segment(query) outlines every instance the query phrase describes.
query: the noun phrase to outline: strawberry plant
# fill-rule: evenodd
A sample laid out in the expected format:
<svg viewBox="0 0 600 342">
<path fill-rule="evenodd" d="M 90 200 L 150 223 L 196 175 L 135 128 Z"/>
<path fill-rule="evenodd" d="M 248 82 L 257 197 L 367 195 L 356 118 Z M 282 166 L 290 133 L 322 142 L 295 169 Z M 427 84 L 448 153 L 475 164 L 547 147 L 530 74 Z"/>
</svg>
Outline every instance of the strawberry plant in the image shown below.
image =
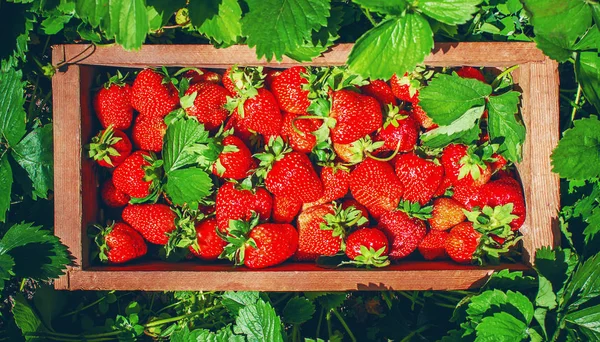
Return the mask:
<svg viewBox="0 0 600 342">
<path fill-rule="evenodd" d="M 600 199 L 599 125 L 597 115 L 600 108 L 599 3 L 594 0 L 389 0 L 256 0 L 186 1 L 140 0 L 22 1 L 0 0 L 0 169 L 0 340 L 101 341 L 124 340 L 248 340 L 252 341 L 475 340 L 591 341 L 600 339 L 598 326 Z M 135 231 L 136 224 L 154 242 L 167 244 L 166 251 L 189 251 L 200 259 L 213 260 L 226 249 L 240 256 L 235 243 L 252 238 L 258 227 L 234 229 L 239 235 L 228 248 L 214 227 L 227 231 L 229 219 L 251 220 L 253 211 L 287 225 L 304 210 L 286 188 L 272 199 L 268 192 L 278 185 L 270 181 L 259 191 L 243 179 L 253 166 L 245 159 L 247 140 L 213 132 L 224 122 L 232 128 L 269 133 L 282 127 L 282 139 L 296 154 L 313 151 L 321 171 L 310 175 L 322 183 L 322 191 L 314 190 L 309 204 L 324 208 L 320 216 L 330 228 L 318 231 L 339 251 L 340 236 L 358 234 L 345 241 L 351 262 L 384 265 L 388 263 L 380 234 L 372 234 L 356 217 L 383 219 L 396 239 L 406 239 L 397 227 L 409 224 L 424 237 L 408 246 L 428 259 L 450 256 L 467 263 L 479 259 L 482 249 L 493 259 L 506 246 L 519 241 L 513 232 L 525 214 L 514 182 L 488 178 L 520 159 L 526 131 L 516 118 L 520 94 L 510 88 L 510 71 L 494 80 L 469 67 L 431 75 L 419 68 L 436 41 L 533 41 L 550 58 L 560 62 L 562 138 L 552 157 L 552 169 L 562 178 L 561 210 L 557 219 L 564 239 L 561 247 L 537 250 L 534 273 L 499 271 L 478 291 L 342 293 L 173 292 L 60 292 L 48 285 L 72 263 L 68 250 L 53 233 L 52 74 L 72 61 L 50 64 L 51 45 L 63 43 L 119 44 L 127 49 L 139 49 L 144 43 L 211 44 L 220 47 L 246 43 L 267 60 L 311 61 L 336 43 L 355 43 L 347 62 L 352 79 L 339 74 L 329 84 L 341 98 L 350 97 L 370 114 L 381 112 L 381 130 L 375 134 L 366 115 L 362 130 L 348 130 L 345 124 L 357 118 L 350 107 L 322 100 L 323 89 L 305 89 L 304 70 L 264 70 L 264 76 L 238 74 L 232 79 L 207 70 L 183 70 L 189 81 L 178 83 L 181 76 L 152 71 L 128 88 L 119 74 L 100 90 L 94 104 L 103 132 L 90 145 L 90 155 L 114 175 L 102 184 L 101 198 L 108 208 L 128 207 L 129 225 L 121 223 L 95 230 L 100 256 L 114 262 L 140 256 L 146 243 Z M 439 184 L 436 189 L 415 188 L 410 177 L 401 170 L 411 162 Z M 420 143 L 425 148 L 409 160 L 373 161 L 398 151 L 403 154 Z M 243 100 L 230 105 L 238 109 L 236 122 L 227 122 L 226 96 L 239 93 Z M 386 106 L 375 106 L 346 90 L 353 86 Z M 413 191 L 412 203 L 397 203 L 397 187 Z M 131 92 L 132 103 L 112 102 L 105 95 Z M 255 91 L 268 104 L 260 111 L 249 109 Z M 216 202 L 227 203 L 221 215 L 199 210 Z M 478 150 L 466 147 L 479 140 L 483 127 L 490 142 Z M 228 191 L 214 191 L 226 177 L 239 179 Z M 446 247 L 468 238 L 469 252 Z M 440 180 L 435 171 L 438 166 L 456 171 Z M 133 239 L 137 248 L 119 251 L 119 243 Z M 389 260 L 405 252 L 390 243 Z M 286 108 L 279 118 L 272 109 L 274 102 Z M 259 124 L 265 114 L 276 128 Z M 156 101 L 146 106 L 136 99 L 150 97 Z M 153 209 L 166 203 L 180 210 Z M 337 199 L 339 208 L 327 208 L 326 204 Z M 326 119 L 331 110 L 340 125 Z M 157 215 L 150 228 L 143 221 Z M 129 153 L 141 148 L 154 154 Z M 349 157 L 334 163 L 333 155 Z M 197 117 L 198 121 L 181 119 L 186 115 Z M 417 141 L 415 125 L 423 132 Z M 362 247 L 354 244 L 360 238 L 366 241 Z M 466 215 L 461 208 L 477 208 Z M 256 85 L 262 82 L 272 95 Z M 486 194 L 473 199 L 474 191 Z M 349 191 L 357 201 L 344 197 Z M 143 114 L 134 119 L 133 109 Z M 333 137 L 332 147 L 323 142 Z M 403 103 L 405 108 L 387 109 Z"/>
</svg>

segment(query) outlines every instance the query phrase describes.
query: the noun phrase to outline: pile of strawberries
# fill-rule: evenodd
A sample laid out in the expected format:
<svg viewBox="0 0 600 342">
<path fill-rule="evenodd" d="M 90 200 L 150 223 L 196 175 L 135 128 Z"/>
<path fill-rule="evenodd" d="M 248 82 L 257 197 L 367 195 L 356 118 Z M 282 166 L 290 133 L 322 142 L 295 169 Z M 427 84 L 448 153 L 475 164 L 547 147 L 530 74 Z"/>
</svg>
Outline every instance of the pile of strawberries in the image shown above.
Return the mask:
<svg viewBox="0 0 600 342">
<path fill-rule="evenodd" d="M 107 207 L 116 208 L 115 223 L 100 228 L 95 238 L 102 262 L 121 263 L 147 255 L 148 243 L 165 246 L 170 251 L 183 248 L 201 260 L 227 259 L 250 268 L 263 268 L 290 260 L 309 261 L 346 254 L 346 263 L 381 267 L 419 252 L 425 260 L 450 258 L 459 263 L 481 263 L 498 260 L 501 255 L 510 252 L 520 239 L 518 231 L 525 218 L 525 201 L 512 167 L 498 152 L 498 146 L 489 142 L 484 128 L 479 144 L 471 146 L 453 143 L 442 149 L 433 149 L 422 146 L 419 134 L 438 127 L 419 106 L 419 88 L 426 82 L 414 75 L 394 76 L 389 83 L 381 80 L 367 81 L 340 68 L 307 68 L 299 66 L 283 70 L 232 66 L 222 75 L 213 71 L 190 68 L 183 69 L 173 77 L 155 69 L 143 69 L 129 85 L 120 74 L 115 75 L 94 96 L 94 109 L 103 128 L 89 145 L 89 156 L 109 171 L 101 187 L 101 197 Z M 212 160 L 199 148 L 197 165 L 212 176 L 212 195 L 198 199 L 199 206 L 175 205 L 164 188 L 161 154 L 166 133 L 177 120 L 197 120 L 210 134 L 211 144 L 217 152 Z M 458 76 L 486 81 L 480 69 L 465 67 L 456 70 Z"/>
</svg>

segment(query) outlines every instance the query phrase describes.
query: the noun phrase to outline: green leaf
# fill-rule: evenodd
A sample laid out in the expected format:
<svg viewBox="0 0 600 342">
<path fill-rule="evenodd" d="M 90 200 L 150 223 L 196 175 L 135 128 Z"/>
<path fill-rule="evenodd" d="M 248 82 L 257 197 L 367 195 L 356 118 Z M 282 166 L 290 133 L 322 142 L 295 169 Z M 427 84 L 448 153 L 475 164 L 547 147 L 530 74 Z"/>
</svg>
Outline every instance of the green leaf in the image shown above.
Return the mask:
<svg viewBox="0 0 600 342">
<path fill-rule="evenodd" d="M 570 323 L 576 325 L 583 332 L 587 335 L 591 337 L 590 341 L 595 340 L 595 337 L 600 337 L 600 305 L 597 305 L 573 312 L 566 315 L 565 320 Z"/>
<path fill-rule="evenodd" d="M 63 30 L 65 24 L 69 22 L 73 15 L 60 15 L 58 11 L 55 15 L 52 15 L 43 20 L 41 24 L 45 34 L 48 35 L 53 35 Z"/>
<path fill-rule="evenodd" d="M 564 294 L 564 302 L 568 304 L 570 309 L 575 309 L 586 302 L 599 296 L 600 294 L 600 253 L 599 253 L 591 257 L 578 267 L 567 287 Z"/>
<path fill-rule="evenodd" d="M 153 31 L 157 30 L 168 23 L 169 19 L 173 16 L 174 12 L 181 8 L 185 7 L 187 1 L 183 0 L 171 0 L 167 1 L 163 0 L 146 0 L 146 7 L 149 20 L 149 29 Z"/>
<path fill-rule="evenodd" d="M 236 315 L 238 314 L 239 310 L 248 305 L 255 304 L 259 299 L 259 292 L 243 291 L 235 292 L 229 291 L 222 294 L 222 303 L 228 310 L 231 314 Z"/>
<path fill-rule="evenodd" d="M 427 132 L 421 136 L 424 142 L 430 141 L 441 135 L 446 136 L 448 140 L 453 140 L 466 134 L 468 134 L 478 127 L 477 123 L 483 114 L 485 109 L 485 106 L 476 106 L 468 110 L 454 121 L 447 125 L 439 127 Z"/>
<path fill-rule="evenodd" d="M 284 308 L 282 314 L 282 318 L 284 322 L 292 324 L 301 324 L 306 322 L 311 319 L 315 311 L 315 306 L 312 301 L 304 297 L 295 297 L 290 299 Z"/>
<path fill-rule="evenodd" d="M 591 215 L 587 216 L 584 216 L 584 221 L 588 224 L 582 233 L 585 237 L 585 242 L 588 246 L 592 242 L 598 233 L 600 233 L 600 207 L 595 207 Z"/>
<path fill-rule="evenodd" d="M 488 290 L 476 296 L 471 297 L 470 301 L 471 301 L 466 311 L 469 318 L 476 322 L 494 312 L 501 311 L 507 312 L 515 316 L 519 316 L 524 322 L 530 322 L 533 317 L 534 311 L 533 305 L 527 297 L 518 292 L 509 291 L 505 292 L 498 290 Z"/>
<path fill-rule="evenodd" d="M 18 65 L 19 60 L 24 61 L 28 50 L 29 34 L 33 27 L 34 21 L 37 21 L 32 13 L 27 11 L 28 6 L 3 2 L 0 12 L 0 27 L 2 31 L 2 35 L 0 35 L 0 59 L 2 66 L 2 72 L 7 72 L 10 68 Z M 5 76 L 0 74 L 0 80 Z"/>
<path fill-rule="evenodd" d="M 174 204 L 181 206 L 187 204 L 191 207 L 197 207 L 199 202 L 206 197 L 211 194 L 213 185 L 212 180 L 206 172 L 198 168 L 192 167 L 193 168 L 179 169 L 175 170 L 169 173 L 167 178 L 167 182 L 165 186 L 165 191 Z"/>
<path fill-rule="evenodd" d="M 230 325 L 221 329 L 215 333 L 205 329 L 198 330 L 194 330 L 194 332 L 199 331 L 200 333 L 196 339 L 191 339 L 187 341 L 217 342 L 244 342 L 246 341 L 244 337 L 239 335 L 234 335 L 231 329 Z"/>
<path fill-rule="evenodd" d="M 246 43 L 251 47 L 256 47 L 257 57 L 265 56 L 268 61 L 274 57 L 279 61 L 285 53 L 294 49 L 311 37 L 311 32 L 327 24 L 330 8 L 330 1 L 326 0 L 247 0 L 249 11 L 241 20 L 243 34 L 247 37 Z"/>
<path fill-rule="evenodd" d="M 109 0 L 109 15 L 110 21 L 109 25 L 106 29 L 107 36 L 114 36 L 117 43 L 121 45 L 126 49 L 131 50 L 136 50 L 140 48 L 145 40 L 146 36 L 149 30 L 148 16 L 144 0 Z"/>
<path fill-rule="evenodd" d="M 406 0 L 353 0 L 353 2 L 370 11 L 377 12 L 381 14 L 385 14 L 398 15 L 402 14 L 406 8 L 407 4 Z"/>
<path fill-rule="evenodd" d="M 14 297 L 14 303 L 12 311 L 16 325 L 18 326 L 24 335 L 32 333 L 36 333 L 48 331 L 43 325 L 43 324 L 26 299 L 21 293 L 17 293 Z"/>
<path fill-rule="evenodd" d="M 537 284 L 534 277 L 528 276 L 524 276 L 522 271 L 510 271 L 505 269 L 497 272 L 493 273 L 486 283 L 483 288 L 487 290 L 488 289 L 513 290 L 519 290 L 521 291 L 530 289 L 536 286 Z"/>
<path fill-rule="evenodd" d="M 553 250 L 547 247 L 542 247 L 536 251 L 534 267 L 539 277 L 548 279 L 551 282 L 553 291 L 560 297 L 564 289 L 565 284 L 567 280 L 572 273 L 576 266 L 578 261 L 577 256 L 571 250 L 558 247 Z"/>
<path fill-rule="evenodd" d="M 419 97 L 420 101 L 419 103 L 423 110 L 431 117 L 433 121 L 440 125 L 449 125 L 474 106 L 481 106 L 485 105 L 485 98 L 491 94 L 492 90 L 491 86 L 477 80 L 473 79 L 462 78 L 456 75 L 449 75 L 440 73 L 433 78 L 425 88 L 421 89 Z"/>
<path fill-rule="evenodd" d="M 331 310 L 339 308 L 345 301 L 347 297 L 346 293 L 335 293 L 319 292 L 314 293 L 306 293 L 305 296 L 310 299 L 311 297 L 308 295 L 316 296 L 317 300 L 321 306 L 327 310 Z"/>
<path fill-rule="evenodd" d="M 514 162 L 519 162 L 522 158 L 522 147 L 525 141 L 525 128 L 516 118 L 520 94 L 514 90 L 501 95 L 489 97 L 488 106 L 489 113 L 488 120 L 488 128 L 490 140 L 494 141 L 498 139 L 502 140 L 499 151 L 508 160 Z"/>
<path fill-rule="evenodd" d="M 246 335 L 249 342 L 269 341 L 278 342 L 283 342 L 280 319 L 271 305 L 259 299 L 255 304 L 249 305 L 239 310 L 238 316 L 236 319 L 236 326 Z"/>
<path fill-rule="evenodd" d="M 355 43 L 347 61 L 349 70 L 366 78 L 377 79 L 388 79 L 394 74 L 403 74 L 414 69 L 416 65 L 422 63 L 434 46 L 433 33 L 427 20 L 418 14 L 408 13 L 402 17 L 394 17 L 383 21 L 360 37 Z"/>
<path fill-rule="evenodd" d="M 472 18 L 474 13 L 478 11 L 478 6 L 483 0 L 421 0 L 417 2 L 417 7 L 423 13 L 428 16 L 443 23 L 451 25 L 463 24 Z"/>
<path fill-rule="evenodd" d="M 595 25 L 591 27 L 583 37 L 574 45 L 573 50 L 597 50 L 600 45 L 600 31 Z"/>
<path fill-rule="evenodd" d="M 600 149 L 600 122 L 597 117 L 592 115 L 588 118 L 579 119 L 573 122 L 573 127 L 565 131 L 561 140 L 551 155 L 551 163 L 553 167 L 552 171 L 559 174 L 563 178 L 567 178 L 571 180 L 582 180 L 600 177 L 600 155 L 598 152 Z"/>
<path fill-rule="evenodd" d="M 179 120 L 168 126 L 166 134 L 164 138 L 164 148 L 163 153 L 164 169 L 167 174 L 175 170 L 195 163 L 198 157 L 195 151 L 194 147 L 203 142 L 208 142 L 208 133 L 198 121 L 192 119 L 188 120 Z"/>
<path fill-rule="evenodd" d="M 575 69 L 577 80 L 581 86 L 586 99 L 595 106 L 596 110 L 600 112 L 600 57 L 598 52 L 592 51 L 590 52 L 582 52 L 578 54 L 575 64 Z"/>
<path fill-rule="evenodd" d="M 10 207 L 11 201 L 11 192 L 13 181 L 13 176 L 11 167 L 6 154 L 0 160 L 0 222 L 6 222 L 6 213 Z"/>
<path fill-rule="evenodd" d="M 12 151 L 12 155 L 19 165 L 25 169 L 33 183 L 34 189 L 34 194 L 39 197 L 47 198 L 48 190 L 53 190 L 53 151 L 52 124 L 48 124 L 37 128 L 32 131 L 15 146 Z"/>
<path fill-rule="evenodd" d="M 109 4 L 109 0 L 77 0 L 75 9 L 78 16 L 81 20 L 85 22 L 90 24 L 94 28 L 98 27 L 108 16 Z"/>
<path fill-rule="evenodd" d="M 204 34 L 211 39 L 221 44 L 232 44 L 236 42 L 242 33 L 241 19 L 242 11 L 240 6 L 237 0 L 222 0 L 218 8 L 218 11 L 216 15 L 204 21 L 200 27 L 198 27 L 199 32 Z"/>
<path fill-rule="evenodd" d="M 421 135 L 421 139 L 424 145 L 433 148 L 437 148 L 444 147 L 451 143 L 460 143 L 468 145 L 474 142 L 479 140 L 481 129 L 479 125 L 475 125 L 470 129 L 466 131 L 462 131 L 449 135 L 443 134 L 435 129 Z"/>
<path fill-rule="evenodd" d="M 5 285 L 5 281 L 6 281 L 10 280 L 13 275 L 14 277 L 14 274 L 12 270 L 15 264 L 13 259 L 10 255 L 6 254 L 2 254 L 1 256 L 0 254 L 0 291 L 4 290 Z"/>
<path fill-rule="evenodd" d="M 542 276 L 538 277 L 539 285 L 539 289 L 536 298 L 535 302 L 537 306 L 547 308 L 551 310 L 552 309 L 556 308 L 557 304 L 557 299 L 556 295 L 553 291 L 552 283 L 546 278 Z"/>
<path fill-rule="evenodd" d="M 188 326 L 184 325 L 182 329 L 173 332 L 170 337 L 170 342 L 188 342 L 203 341 L 207 341 L 206 336 L 204 336 L 205 338 L 201 340 L 199 339 L 201 335 L 206 335 L 212 333 L 208 330 L 204 329 L 198 329 L 190 331 Z"/>
<path fill-rule="evenodd" d="M 53 237 L 50 231 L 42 229 L 42 226 L 33 226 L 33 223 L 22 223 L 11 226 L 0 241 L 0 254 L 5 254 L 15 248 L 24 246 L 28 244 L 37 243 L 51 243 Z"/>
<path fill-rule="evenodd" d="M 6 72 L 0 73 L 0 141 L 6 141 L 11 146 L 16 145 L 25 134 L 26 115 L 23 106 L 25 101 L 24 94 L 24 82 L 21 81 L 22 76 L 22 72 L 11 68 Z"/>
<path fill-rule="evenodd" d="M 548 38 L 544 35 L 540 34 L 534 38 L 538 48 L 543 51 L 546 55 L 555 60 L 561 63 L 566 62 L 572 55 L 572 44 L 560 39 L 556 39 Z"/>
<path fill-rule="evenodd" d="M 52 286 L 44 285 L 37 289 L 36 290 L 33 300 L 35 307 L 44 325 L 49 328 L 52 328 L 52 320 L 63 310 L 67 303 L 68 295 L 65 291 L 57 291 Z"/>
<path fill-rule="evenodd" d="M 505 312 L 498 312 L 491 316 L 486 317 L 476 326 L 477 336 L 476 341 L 487 341 L 508 342 L 521 341 L 528 337 L 527 329 L 528 327 L 526 323 Z"/>
<path fill-rule="evenodd" d="M 199 27 L 208 19 L 216 16 L 219 11 L 219 6 L 224 0 L 190 0 L 188 5 L 189 15 L 190 20 L 193 25 Z"/>
</svg>

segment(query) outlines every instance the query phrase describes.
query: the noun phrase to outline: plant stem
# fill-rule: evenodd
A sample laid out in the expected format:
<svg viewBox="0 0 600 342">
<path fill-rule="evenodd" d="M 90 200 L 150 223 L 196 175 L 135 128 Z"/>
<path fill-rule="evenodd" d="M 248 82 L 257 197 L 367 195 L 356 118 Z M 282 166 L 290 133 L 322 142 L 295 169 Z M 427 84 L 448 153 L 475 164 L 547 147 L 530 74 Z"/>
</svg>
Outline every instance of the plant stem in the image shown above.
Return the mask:
<svg viewBox="0 0 600 342">
<path fill-rule="evenodd" d="M 571 124 L 575 119 L 575 117 L 577 112 L 579 108 L 579 103 L 581 98 L 582 90 L 581 85 L 578 85 L 577 90 L 576 96 L 571 114 Z"/>
<path fill-rule="evenodd" d="M 19 291 L 22 292 L 24 288 L 25 284 L 27 278 L 23 278 L 20 284 L 20 288 Z"/>
<path fill-rule="evenodd" d="M 76 310 L 62 315 L 61 318 L 68 317 L 78 313 L 96 305 L 106 299 L 106 296 L 105 296 L 81 308 Z"/>
<path fill-rule="evenodd" d="M 341 315 L 335 309 L 331 311 L 333 312 L 333 313 L 340 322 L 348 334 L 350 338 L 353 342 L 355 342 L 357 341 L 354 335 Z"/>
<path fill-rule="evenodd" d="M 491 85 L 494 90 L 498 85 L 503 77 L 510 73 L 520 67 L 518 66 L 520 65 L 515 65 L 506 69 L 495 78 Z"/>
<path fill-rule="evenodd" d="M 368 19 L 373 26 L 377 26 L 377 23 L 372 16 L 369 10 L 366 9 L 361 7 L 361 9 L 366 18 Z"/>
<path fill-rule="evenodd" d="M 213 311 L 222 307 L 223 306 L 219 305 L 201 310 L 200 310 L 187 314 L 178 316 L 162 319 L 149 322 L 144 325 L 145 328 L 148 328 L 162 325 L 178 321 L 182 319 L 195 316 Z"/>
<path fill-rule="evenodd" d="M 326 314 L 326 319 L 328 331 L 329 340 L 331 340 L 332 336 L 333 336 L 331 320 L 331 311 Z"/>
<path fill-rule="evenodd" d="M 316 338 L 318 339 L 320 336 L 320 330 L 324 314 L 324 308 L 321 308 L 321 310 L 318 321 L 316 332 Z"/>
<path fill-rule="evenodd" d="M 275 306 L 285 300 L 290 296 L 293 295 L 289 293 L 287 294 L 286 294 L 281 297 L 271 304 L 274 306 Z"/>
<path fill-rule="evenodd" d="M 418 328 L 418 329 L 413 331 L 409 334 L 403 339 L 402 338 L 401 342 L 407 342 L 411 341 L 412 337 L 417 334 L 419 334 L 424 331 L 428 329 L 431 325 L 425 325 Z"/>
<path fill-rule="evenodd" d="M 293 342 L 300 341 L 299 336 L 298 324 L 294 324 L 293 326 L 292 333 L 292 340 Z"/>
</svg>

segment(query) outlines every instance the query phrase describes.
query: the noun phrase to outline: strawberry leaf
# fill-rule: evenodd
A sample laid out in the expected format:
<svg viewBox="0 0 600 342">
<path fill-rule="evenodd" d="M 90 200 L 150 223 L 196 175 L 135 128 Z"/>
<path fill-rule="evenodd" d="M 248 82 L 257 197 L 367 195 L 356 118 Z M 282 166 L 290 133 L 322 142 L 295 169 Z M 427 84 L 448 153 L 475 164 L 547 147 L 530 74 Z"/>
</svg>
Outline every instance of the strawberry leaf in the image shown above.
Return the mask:
<svg viewBox="0 0 600 342">
<path fill-rule="evenodd" d="M 525 339 L 529 336 L 528 331 L 528 324 L 506 312 L 497 312 L 490 316 L 483 318 L 476 328 L 478 339 L 492 341 L 520 341 Z"/>
<path fill-rule="evenodd" d="M 522 147 L 525 141 L 525 127 L 517 120 L 515 115 L 518 113 L 519 93 L 515 91 L 511 91 L 501 95 L 489 97 L 488 106 L 489 113 L 488 124 L 488 130 L 491 141 L 503 141 L 500 145 L 499 153 L 503 155 L 507 160 L 514 162 L 519 162 L 522 158 Z"/>
<path fill-rule="evenodd" d="M 11 166 L 8 160 L 8 156 L 6 155 L 0 158 L 0 222 L 6 222 L 6 213 L 10 207 L 11 201 L 11 191 L 13 183 L 13 175 Z"/>
<path fill-rule="evenodd" d="M 211 0 L 195 1 L 193 0 L 189 2 L 188 9 L 189 17 L 192 25 L 199 27 L 207 20 L 217 15 L 219 10 L 219 7 L 223 0 Z"/>
<path fill-rule="evenodd" d="M 305 41 L 311 38 L 312 31 L 326 25 L 330 9 L 330 0 L 298 0 L 294 1 L 280 0 L 247 0 L 249 11 L 241 21 L 243 35 L 247 37 L 246 43 L 251 47 L 256 47 L 257 57 L 264 57 L 268 60 L 275 58 L 280 61 L 285 53 L 292 51 Z"/>
<path fill-rule="evenodd" d="M 575 70 L 577 79 L 581 86 L 586 99 L 595 106 L 596 110 L 600 111 L 600 57 L 597 51 L 586 51 L 578 54 L 575 65 Z M 595 42 L 596 46 L 600 46 L 600 37 L 598 37 Z M 600 32 L 599 30 L 591 28 L 594 32 Z M 600 36 L 600 33 L 596 35 Z"/>
<path fill-rule="evenodd" d="M 26 170 L 33 184 L 34 191 L 33 192 L 34 195 L 42 198 L 47 198 L 48 190 L 53 190 L 53 181 L 52 128 L 52 124 L 48 124 L 44 126 L 36 128 L 21 140 L 13 149 L 12 156 L 22 168 Z"/>
<path fill-rule="evenodd" d="M 282 318 L 285 323 L 294 324 L 301 324 L 306 322 L 311 319 L 315 311 L 315 307 L 314 303 L 305 297 L 296 297 L 289 300 L 285 306 L 282 313 Z"/>
<path fill-rule="evenodd" d="M 478 6 L 483 0 L 420 0 L 416 6 L 427 16 L 443 23 L 451 25 L 463 24 L 472 18 L 473 14 L 478 10 Z"/>
<path fill-rule="evenodd" d="M 407 0 L 353 0 L 353 2 L 368 10 L 382 14 L 400 15 L 406 9 L 407 5 Z"/>
<path fill-rule="evenodd" d="M 9 255 L 7 254 L 2 254 L 4 255 L 0 255 L 0 291 L 4 290 L 5 285 L 5 281 L 10 280 L 10 278 L 15 275 L 14 274 L 12 270 L 15 265 L 14 259 Z"/>
<path fill-rule="evenodd" d="M 214 16 L 207 19 L 198 27 L 199 32 L 204 34 L 211 39 L 220 44 L 232 44 L 236 42 L 242 33 L 241 21 L 242 11 L 237 0 L 222 0 L 218 7 L 218 13 Z M 195 25 L 194 21 L 192 17 L 192 23 Z"/>
<path fill-rule="evenodd" d="M 448 142 L 452 141 L 474 131 L 478 131 L 478 122 L 484 112 L 485 106 L 478 106 L 467 110 L 465 113 L 449 124 L 445 126 L 441 126 L 426 133 L 421 136 L 422 140 L 426 143 L 440 136 L 444 136 L 449 137 L 445 141 L 449 140 Z M 435 147 L 440 147 L 438 146 L 432 146 L 428 144 L 428 146 Z"/>
<path fill-rule="evenodd" d="M 108 13 L 109 20 L 104 20 L 103 25 L 108 37 L 114 36 L 116 42 L 121 45 L 126 49 L 140 49 L 149 31 L 149 27 L 148 16 L 144 0 L 112 0 L 107 3 L 109 8 Z"/>
<path fill-rule="evenodd" d="M 23 106 L 25 101 L 23 88 L 24 84 L 21 80 L 22 72 L 11 68 L 7 72 L 3 72 L 0 81 L 0 143 L 6 141 L 10 147 L 16 145 L 25 134 L 26 115 Z"/>
<path fill-rule="evenodd" d="M 573 128 L 567 130 L 551 155 L 553 171 L 557 173 L 563 178 L 567 178 L 573 180 L 582 180 L 600 177 L 600 155 L 597 153 L 600 148 L 600 122 L 596 116 L 592 116 L 582 119 L 573 122 Z"/>
<path fill-rule="evenodd" d="M 236 320 L 237 328 L 247 336 L 248 341 L 264 341 L 283 342 L 282 331 L 281 332 L 282 323 L 271 304 L 265 302 L 260 298 L 255 304 L 249 305 L 239 310 Z"/>
<path fill-rule="evenodd" d="M 389 79 L 394 73 L 401 74 L 412 70 L 419 64 L 423 62 L 425 57 L 429 54 L 434 45 L 433 33 L 429 24 L 425 18 L 419 14 L 413 13 L 408 13 L 401 17 L 393 17 L 383 21 L 359 38 L 353 48 L 348 58 L 348 66 L 349 70 L 366 78 L 377 79 Z M 383 59 L 387 63 L 380 63 Z"/>
<path fill-rule="evenodd" d="M 188 205 L 191 209 L 195 210 L 198 208 L 199 202 L 211 194 L 213 185 L 212 180 L 206 172 L 196 167 L 190 167 L 192 168 L 178 169 L 169 173 L 165 187 L 165 191 L 174 204 L 181 206 Z"/>
<path fill-rule="evenodd" d="M 216 160 L 220 151 L 216 151 L 216 146 L 213 139 L 209 138 L 209 134 L 197 120 L 191 119 L 183 119 L 176 121 L 168 126 L 164 141 L 163 157 L 164 161 L 164 169 L 167 175 L 175 170 L 188 166 L 197 162 L 200 157 L 206 157 L 206 164 Z"/>
</svg>

